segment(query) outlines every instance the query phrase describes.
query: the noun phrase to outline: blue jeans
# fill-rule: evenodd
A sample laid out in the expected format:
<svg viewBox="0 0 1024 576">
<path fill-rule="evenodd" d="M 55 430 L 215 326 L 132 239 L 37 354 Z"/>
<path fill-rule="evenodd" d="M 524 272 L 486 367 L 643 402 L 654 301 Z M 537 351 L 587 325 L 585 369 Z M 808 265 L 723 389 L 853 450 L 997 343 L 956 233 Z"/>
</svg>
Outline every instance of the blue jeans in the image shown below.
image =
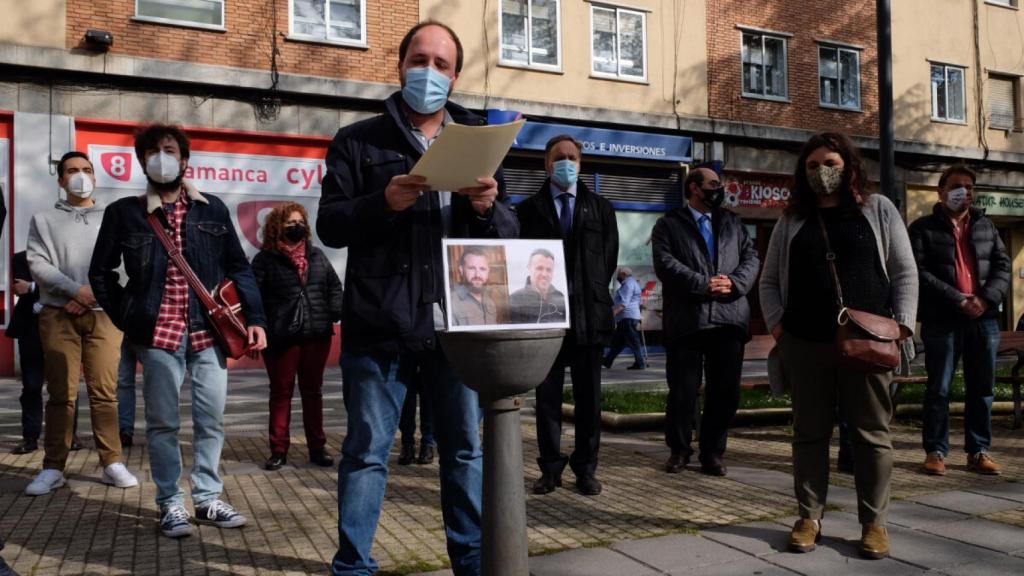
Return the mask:
<svg viewBox="0 0 1024 576">
<path fill-rule="evenodd" d="M 923 446 L 926 453 L 937 452 L 947 456 L 949 449 L 949 417 L 948 412 L 950 383 L 959 360 L 962 355 L 966 393 L 965 404 L 965 450 L 969 453 L 987 452 L 991 446 L 992 428 L 991 422 L 995 361 L 1000 338 L 996 319 L 982 319 L 974 321 L 950 323 L 942 322 L 931 322 L 922 325 L 921 335 L 925 350 L 928 379 L 924 403 Z"/>
<path fill-rule="evenodd" d="M 370 555 L 387 485 L 389 456 L 407 389 L 412 383 L 415 372 L 419 366 L 425 389 L 432 401 L 440 467 L 441 503 L 446 532 L 448 553 L 455 576 L 477 576 L 480 570 L 482 455 L 479 428 L 481 416 L 477 394 L 465 386 L 455 374 L 440 350 L 420 353 L 371 353 L 343 350 L 341 361 L 344 400 L 347 413 L 347 430 L 339 466 L 339 548 L 332 562 L 332 575 L 337 576 L 369 575 L 378 570 L 378 564 Z"/>
<path fill-rule="evenodd" d="M 415 445 L 415 439 L 417 408 L 417 396 L 419 399 L 419 409 L 421 446 L 436 444 L 433 431 L 433 418 L 430 397 L 426 390 L 427 384 L 422 381 L 423 376 L 417 373 L 413 381 L 408 387 L 399 422 L 401 441 L 403 445 L 411 446 Z"/>
<path fill-rule="evenodd" d="M 645 365 L 641 343 L 641 337 L 637 328 L 641 320 L 624 318 L 616 322 L 616 329 L 609 349 L 603 360 L 604 365 L 610 366 L 618 355 L 623 351 L 627 344 L 630 348 L 634 356 L 634 366 L 644 367 Z"/>
<path fill-rule="evenodd" d="M 119 411 L 119 431 L 130 436 L 134 434 L 136 407 L 136 372 L 138 359 L 132 346 L 126 338 L 122 343 L 120 361 L 118 372 L 117 396 Z"/>
<path fill-rule="evenodd" d="M 227 372 L 225 356 L 216 345 L 197 353 L 189 349 L 187 335 L 176 352 L 156 348 L 136 345 L 133 349 L 143 366 L 143 389 L 147 444 L 153 480 L 157 487 L 156 502 L 159 506 L 184 505 L 184 492 L 178 485 L 183 466 L 178 434 L 180 427 L 180 394 L 186 371 L 190 374 L 192 398 L 193 442 L 192 496 L 193 504 L 198 506 L 218 497 L 224 488 L 218 470 L 224 439 L 223 419 L 227 387 Z"/>
</svg>

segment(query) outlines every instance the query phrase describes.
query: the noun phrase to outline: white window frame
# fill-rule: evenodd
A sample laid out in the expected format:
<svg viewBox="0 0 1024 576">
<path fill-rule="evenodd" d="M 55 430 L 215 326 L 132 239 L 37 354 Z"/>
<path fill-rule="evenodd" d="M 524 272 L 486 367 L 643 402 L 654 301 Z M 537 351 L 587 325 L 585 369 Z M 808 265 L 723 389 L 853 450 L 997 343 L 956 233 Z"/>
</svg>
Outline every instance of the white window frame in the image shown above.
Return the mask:
<svg viewBox="0 0 1024 576">
<path fill-rule="evenodd" d="M 556 4 L 555 10 L 556 16 L 556 58 L 557 64 L 553 65 L 533 62 L 532 29 L 532 0 L 524 0 L 527 8 L 526 32 L 525 36 L 527 45 L 527 63 L 503 59 L 503 12 L 501 0 L 498 3 L 499 60 L 498 65 L 518 68 L 535 69 L 554 72 L 562 72 L 562 63 L 561 0 L 554 0 Z"/>
<path fill-rule="evenodd" d="M 963 125 L 967 124 L 968 109 L 967 92 L 967 67 L 940 62 L 929 61 L 929 75 L 928 73 L 931 111 L 931 121 L 936 122 L 947 123 Z M 949 116 L 949 68 L 954 68 L 961 71 L 962 79 L 962 88 L 961 99 L 963 103 L 963 118 L 954 118 Z M 937 101 L 932 86 L 932 67 L 942 67 L 945 81 L 946 91 L 945 98 L 947 110 L 946 117 L 937 116 Z"/>
<path fill-rule="evenodd" d="M 740 73 L 741 95 L 745 97 L 780 102 L 790 102 L 788 63 L 788 42 L 791 35 L 756 29 L 740 27 L 740 62 L 741 66 Z M 743 72 L 746 64 L 743 60 L 744 35 L 757 35 L 761 37 L 762 73 L 764 65 L 764 42 L 767 37 L 783 42 L 783 59 L 782 68 L 785 73 L 785 96 L 768 95 L 763 93 L 747 92 L 743 84 Z M 763 86 L 767 84 L 762 81 Z"/>
<path fill-rule="evenodd" d="M 826 42 L 818 42 L 818 58 L 819 74 L 818 72 L 819 106 L 825 108 L 852 111 L 862 111 L 862 88 L 861 62 L 860 60 L 861 50 L 852 46 L 837 44 Z M 822 49 L 836 50 L 837 90 L 841 91 L 838 84 L 842 81 L 842 71 L 840 67 L 842 59 L 841 56 L 842 51 L 856 55 L 857 69 L 857 106 L 845 106 L 841 104 L 824 103 L 821 92 L 821 76 L 820 65 L 822 57 L 821 52 Z M 787 79 L 787 93 L 788 91 L 788 77 Z"/>
<path fill-rule="evenodd" d="M 591 73 L 592 77 L 642 83 L 646 83 L 648 79 L 648 63 L 649 58 L 647 48 L 647 13 L 641 10 L 605 4 L 591 3 L 590 18 Z M 622 60 L 620 56 L 621 52 L 620 46 L 621 42 L 620 23 L 619 13 L 628 13 L 641 17 L 643 56 L 643 76 L 626 75 L 622 73 L 621 64 Z M 594 36 L 594 13 L 596 9 L 609 10 L 615 12 L 615 23 L 616 39 L 615 44 L 617 73 L 602 72 L 595 69 Z"/>
<path fill-rule="evenodd" d="M 194 22 L 194 21 L 148 16 L 140 14 L 139 4 L 141 0 L 135 0 L 135 14 L 132 20 L 135 21 L 157 23 L 185 27 L 217 31 L 226 31 L 226 17 L 225 6 L 226 0 L 211 0 L 220 2 L 221 12 L 221 26 Z M 178 3 L 173 0 L 148 0 L 151 2 L 161 3 L 174 5 Z"/>
<path fill-rule="evenodd" d="M 1018 4 L 1019 0 L 984 0 L 985 4 L 1006 8 L 1015 9 L 1019 8 Z"/>
<path fill-rule="evenodd" d="M 360 5 L 360 40 L 349 40 L 337 38 L 332 38 L 326 35 L 330 29 L 330 0 L 322 0 L 325 4 L 324 16 L 325 36 L 322 37 L 298 33 L 295 30 L 294 0 L 288 0 L 289 32 L 287 39 L 298 41 L 341 46 L 363 48 L 368 48 L 366 6 L 368 0 L 358 0 Z"/>
</svg>

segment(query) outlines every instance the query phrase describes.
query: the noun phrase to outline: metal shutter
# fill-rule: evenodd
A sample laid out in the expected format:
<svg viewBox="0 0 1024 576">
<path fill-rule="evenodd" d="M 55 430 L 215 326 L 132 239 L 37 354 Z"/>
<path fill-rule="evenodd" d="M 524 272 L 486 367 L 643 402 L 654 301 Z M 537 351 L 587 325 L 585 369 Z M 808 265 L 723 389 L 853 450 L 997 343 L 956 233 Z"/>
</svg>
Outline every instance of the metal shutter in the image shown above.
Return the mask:
<svg viewBox="0 0 1024 576">
<path fill-rule="evenodd" d="M 1016 120 L 1015 100 L 1015 79 L 1004 77 L 989 77 L 989 123 L 992 128 L 1014 129 Z"/>
<path fill-rule="evenodd" d="M 681 205 L 682 199 L 682 170 L 676 166 L 658 166 L 600 163 L 585 157 L 581 178 L 591 190 L 596 190 L 609 201 L 651 205 L 660 209 Z M 528 196 L 536 194 L 546 177 L 541 158 L 510 157 L 506 159 L 503 168 L 508 192 L 513 195 Z"/>
</svg>

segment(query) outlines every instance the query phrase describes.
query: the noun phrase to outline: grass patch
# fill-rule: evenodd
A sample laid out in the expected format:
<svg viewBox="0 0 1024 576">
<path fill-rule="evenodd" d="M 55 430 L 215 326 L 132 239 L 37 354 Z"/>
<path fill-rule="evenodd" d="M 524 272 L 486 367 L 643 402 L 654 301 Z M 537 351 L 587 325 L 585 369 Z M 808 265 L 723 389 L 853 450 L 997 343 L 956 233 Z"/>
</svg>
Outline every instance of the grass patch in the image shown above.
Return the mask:
<svg viewBox="0 0 1024 576">
<path fill-rule="evenodd" d="M 899 404 L 923 404 L 926 386 L 926 384 L 906 384 L 901 387 L 896 399 Z M 950 402 L 964 402 L 966 397 L 963 373 L 958 371 L 954 375 L 950 387 Z M 994 401 L 1012 401 L 1012 386 L 1008 383 L 994 383 Z M 1012 371 L 1008 368 L 999 368 L 995 372 L 996 376 L 1009 376 Z"/>
</svg>

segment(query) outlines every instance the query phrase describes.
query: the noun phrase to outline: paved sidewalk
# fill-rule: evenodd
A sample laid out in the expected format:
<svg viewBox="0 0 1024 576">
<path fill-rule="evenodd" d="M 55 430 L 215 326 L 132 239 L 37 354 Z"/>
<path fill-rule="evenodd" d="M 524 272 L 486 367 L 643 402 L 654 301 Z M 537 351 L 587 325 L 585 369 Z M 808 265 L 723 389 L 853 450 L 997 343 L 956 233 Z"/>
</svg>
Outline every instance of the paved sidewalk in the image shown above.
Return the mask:
<svg viewBox="0 0 1024 576">
<path fill-rule="evenodd" d="M 896 426 L 896 465 L 890 518 L 894 558 L 870 563 L 856 558 L 855 545 L 859 535 L 851 475 L 834 474 L 822 545 L 813 553 L 793 556 L 783 549 L 796 510 L 789 467 L 788 431 L 784 426 L 734 429 L 727 457 L 729 477 L 709 478 L 690 469 L 675 476 L 659 470 L 668 453 L 658 433 L 604 434 L 598 475 L 606 489 L 600 497 L 587 498 L 570 486 L 548 495 L 527 497 L 532 574 L 539 576 L 557 575 L 708 574 L 918 574 L 932 569 L 941 574 L 1024 574 L 1024 432 L 1009 430 L 1006 418 L 996 422 L 995 455 L 1006 471 L 1001 477 L 979 477 L 966 471 L 963 454 L 950 455 L 951 472 L 944 478 L 925 477 L 916 471 L 920 463 L 919 429 L 909 423 Z M 0 531 L 8 540 L 3 556 L 22 574 L 254 574 L 323 574 L 337 545 L 336 470 L 309 466 L 296 398 L 289 466 L 275 473 L 259 468 L 266 455 L 266 378 L 256 371 L 231 374 L 224 459 L 225 498 L 251 519 L 241 531 L 201 527 L 194 537 L 175 542 L 158 536 L 152 485 L 144 446 L 127 450 L 128 466 L 143 480 L 141 488 L 119 490 L 99 484 L 100 468 L 88 431 L 88 416 L 84 396 L 81 426 L 87 449 L 73 454 L 68 466 L 69 487 L 35 499 L 23 495 L 23 489 L 40 468 L 42 453 L 16 457 L 7 452 L 19 438 L 18 382 L 0 378 Z M 385 574 L 423 573 L 443 568 L 446 562 L 436 466 L 396 466 L 395 460 L 374 552 Z M 328 369 L 325 409 L 330 451 L 337 456 L 344 423 L 337 367 Z M 524 413 L 525 486 L 537 476 L 535 432 L 529 412 Z M 190 460 L 190 423 L 186 419 L 183 450 Z M 962 432 L 954 433 L 953 444 L 962 443 Z"/>
</svg>

